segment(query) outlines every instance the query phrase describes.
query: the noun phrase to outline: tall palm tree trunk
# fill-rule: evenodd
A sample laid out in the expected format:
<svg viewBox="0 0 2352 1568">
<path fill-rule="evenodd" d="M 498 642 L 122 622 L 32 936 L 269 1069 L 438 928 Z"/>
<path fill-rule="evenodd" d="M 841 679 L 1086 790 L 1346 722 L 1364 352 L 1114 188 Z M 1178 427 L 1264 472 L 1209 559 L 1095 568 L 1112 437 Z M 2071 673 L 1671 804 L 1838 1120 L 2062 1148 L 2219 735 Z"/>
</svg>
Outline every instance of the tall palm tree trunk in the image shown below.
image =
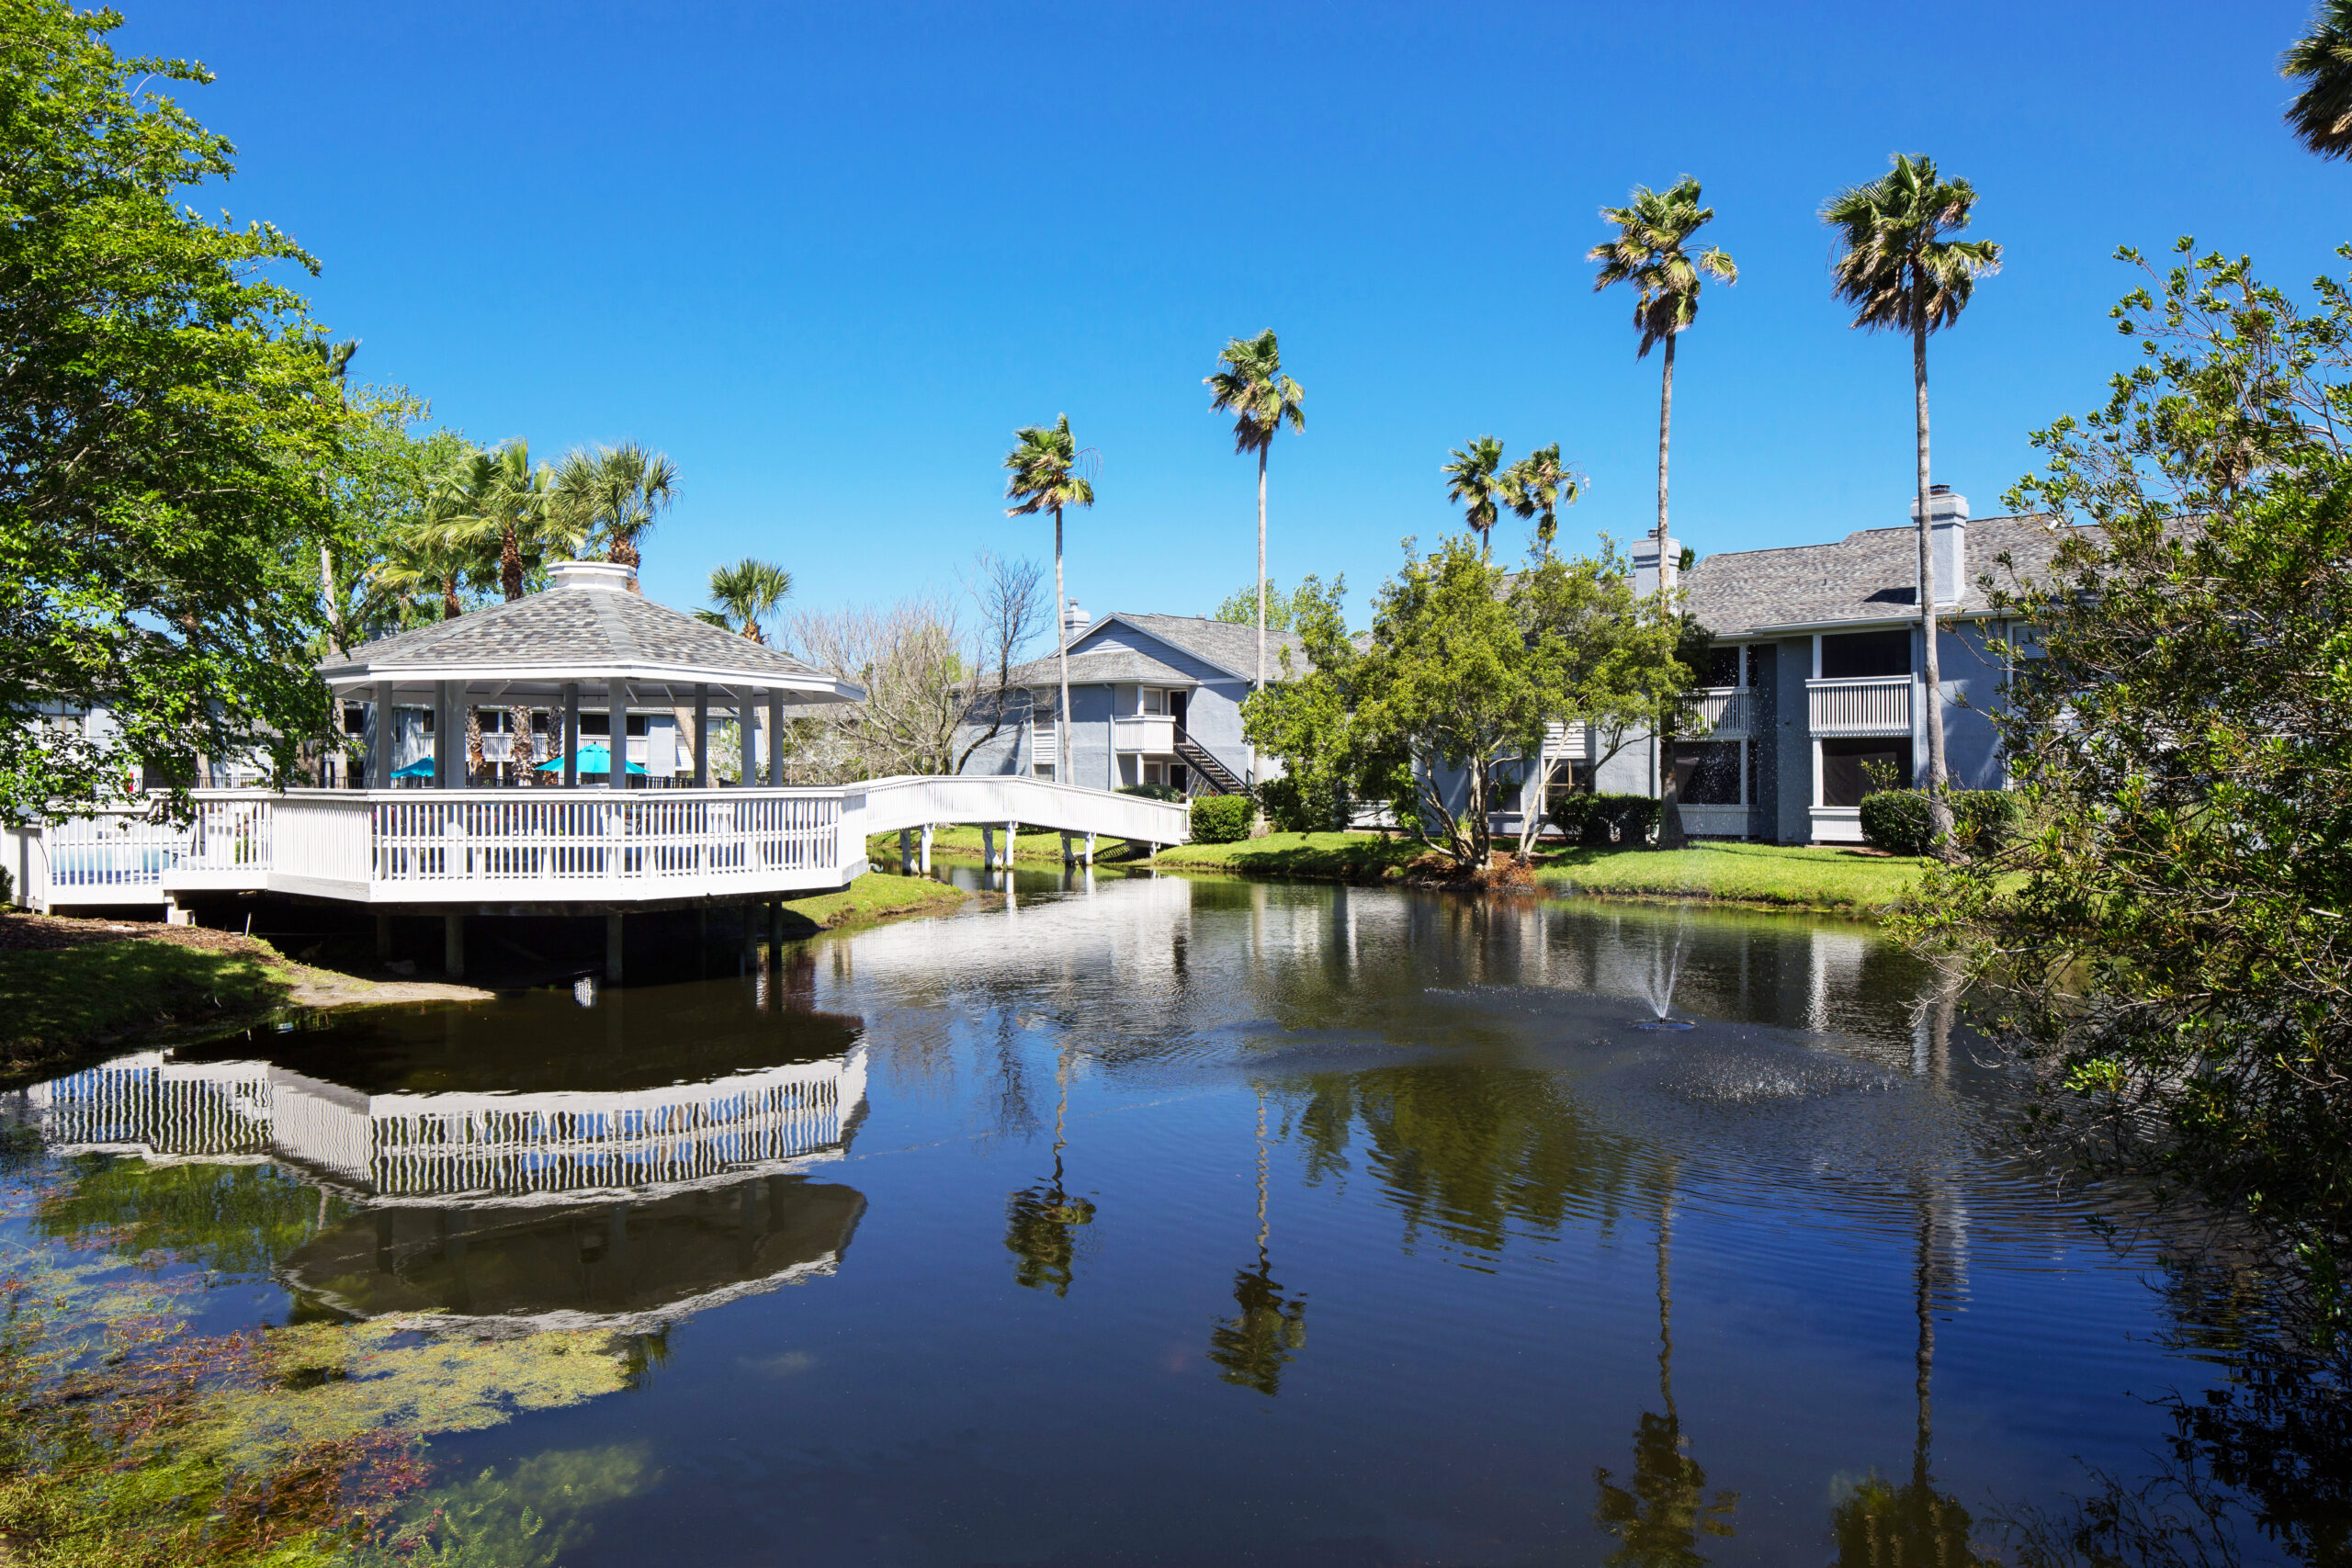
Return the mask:
<svg viewBox="0 0 2352 1568">
<path fill-rule="evenodd" d="M 1267 606 L 1266 585 L 1266 513 L 1268 444 L 1259 446 L 1257 566 L 1257 634 L 1255 691 L 1262 691 L 1265 683 Z M 1258 756 L 1256 745 L 1252 742 L 1249 749 L 1250 784 L 1254 792 Z"/>
<path fill-rule="evenodd" d="M 1945 739 L 1941 709 L 1930 498 L 1929 404 L 1927 368 L 1927 330 L 1924 283 L 1915 283 L 1914 315 L 1914 364 L 1916 400 L 1918 579 L 1924 648 L 1924 678 L 1928 750 L 1927 788 L 1931 837 L 1939 843 L 1951 834 L 1952 818 L 1946 795 Z"/>
<path fill-rule="evenodd" d="M 523 597 L 524 567 L 519 541 L 513 528 L 508 528 L 502 536 L 500 555 L 500 570 L 502 590 L 505 601 L 514 602 Z"/>
<path fill-rule="evenodd" d="M 1057 633 L 1059 673 L 1059 696 L 1057 718 L 1057 757 L 1054 778 L 1057 783 L 1069 781 L 1069 703 L 1068 668 L 1069 628 L 1063 563 L 1063 518 L 1060 505 L 1055 506 L 1055 566 Z"/>
<path fill-rule="evenodd" d="M 1678 334 L 1668 333 L 1665 339 L 1658 449 L 1657 519 L 1656 530 L 1657 555 L 1657 585 L 1660 613 L 1664 615 L 1668 583 L 1669 440 L 1674 365 Z M 1679 780 L 1674 759 L 1674 736 L 1668 728 L 1657 737 L 1661 808 L 1658 830 L 1658 847 L 1662 850 L 1679 850 L 1688 844 L 1679 803 Z"/>
</svg>

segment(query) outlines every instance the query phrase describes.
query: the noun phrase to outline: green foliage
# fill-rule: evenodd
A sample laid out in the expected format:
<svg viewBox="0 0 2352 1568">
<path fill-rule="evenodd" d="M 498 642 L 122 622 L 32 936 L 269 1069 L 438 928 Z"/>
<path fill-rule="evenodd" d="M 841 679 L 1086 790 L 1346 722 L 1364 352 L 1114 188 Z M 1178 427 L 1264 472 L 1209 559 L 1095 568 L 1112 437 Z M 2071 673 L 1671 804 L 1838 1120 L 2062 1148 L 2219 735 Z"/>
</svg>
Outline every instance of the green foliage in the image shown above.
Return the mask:
<svg viewBox="0 0 2352 1568">
<path fill-rule="evenodd" d="M 1257 793 L 1271 829 L 1281 832 L 1309 832 L 1332 829 L 1332 825 L 1324 820 L 1324 812 L 1310 809 L 1295 779 L 1283 775 L 1269 779 L 1260 785 Z"/>
<path fill-rule="evenodd" d="M 468 1481 L 432 1489 L 410 1500 L 390 1528 L 345 1559 L 356 1568 L 552 1568 L 582 1549 L 594 1531 L 589 1514 L 646 1490 L 658 1477 L 641 1446 L 617 1445 L 599 1449 L 553 1451 L 525 1459 L 504 1473 L 487 1468 Z"/>
<path fill-rule="evenodd" d="M 1193 842 L 1220 843 L 1238 841 L 1247 839 L 1255 806 L 1248 795 L 1202 795 L 1193 801 L 1190 813 L 1191 836 Z"/>
<path fill-rule="evenodd" d="M 1308 668 L 1295 669 L 1285 649 L 1281 671 L 1263 691 L 1251 694 L 1242 704 L 1245 737 L 1261 751 L 1283 761 L 1285 774 L 1261 789 L 1270 813 L 1278 810 L 1302 830 L 1334 829 L 1346 826 L 1359 799 L 1378 797 L 1387 755 L 1381 738 L 1358 720 L 1363 659 L 1348 634 L 1344 615 L 1345 581 L 1338 578 L 1327 589 L 1317 577 L 1308 576 L 1291 599 Z"/>
<path fill-rule="evenodd" d="M 1935 839 L 1928 798 L 1923 790 L 1877 789 L 1865 794 L 1860 807 L 1860 825 L 1864 843 L 1896 855 L 1925 856 L 1933 849 Z"/>
<path fill-rule="evenodd" d="M 1849 914 L 1882 915 L 1909 903 L 1918 889 L 1919 863 L 1913 860 L 1859 855 L 1846 850 L 1708 840 L 1679 851 L 1575 848 L 1544 858 L 1538 865 L 1536 879 L 1546 888 L 1565 894 L 1703 899 L 1779 908 L 1829 910 Z"/>
<path fill-rule="evenodd" d="M 1185 799 L 1184 792 L 1168 784 L 1145 783 L 1120 786 L 1115 793 L 1170 802 L 1180 802 Z"/>
<path fill-rule="evenodd" d="M 2031 825 L 2009 846 L 1928 879 L 1928 907 L 1906 931 L 1969 957 L 1984 982 L 1990 1026 L 2040 1070 L 2044 1125 L 2095 1159 L 2152 1164 L 2280 1228 L 2277 1247 L 2301 1249 L 2316 1280 L 2339 1278 L 2352 1227 L 2352 952 L 2343 917 L 2352 906 L 2352 459 L 2341 434 L 2352 408 L 2352 288 L 2323 276 L 2312 310 L 2256 280 L 2246 261 L 2195 255 L 2183 240 L 2177 265 L 2123 299 L 2114 314 L 2143 353 L 2098 411 L 2036 433 L 2049 464 L 2010 499 L 2100 526 L 2066 535 L 2045 578 L 2004 584 L 1993 608 L 2035 627 L 2017 655 L 2007 709 L 1995 716 Z"/>
<path fill-rule="evenodd" d="M 1688 243 L 1714 215 L 1711 208 L 1701 208 L 1702 186 L 1687 175 L 1665 193 L 1637 186 L 1625 207 L 1602 209 L 1602 217 L 1618 227 L 1618 235 L 1591 248 L 1587 259 L 1600 265 L 1595 282 L 1596 291 L 1621 282 L 1631 283 L 1636 294 L 1633 323 L 1641 335 L 1637 356 L 1645 356 L 1657 343 L 1668 341 L 1694 322 L 1704 273 L 1728 284 L 1737 281 L 1736 263 L 1718 246 L 1692 252 Z"/>
<path fill-rule="evenodd" d="M 1271 578 L 1266 584 L 1266 624 L 1270 632 L 1297 630 L 1311 608 L 1310 595 L 1317 591 L 1318 580 L 1312 577 L 1287 593 Z M 1220 622 L 1254 626 L 1257 623 L 1258 599 L 1255 585 L 1244 585 L 1220 603 L 1210 618 Z"/>
<path fill-rule="evenodd" d="M 0 385 L 0 815 L 21 818 L 53 803 L 121 799 L 134 761 L 169 778 L 192 778 L 198 761 L 259 748 L 285 775 L 301 741 L 324 728 L 325 698 L 305 655 L 322 628 L 318 549 L 337 525 L 316 476 L 334 469 L 350 418 L 301 299 L 274 276 L 315 264 L 272 226 L 209 222 L 179 200 L 231 175 L 231 146 L 142 81 L 201 85 L 209 75 L 188 61 L 119 58 L 105 41 L 119 15 L 75 11 L 62 0 L 17 0 L 0 40 L 0 348 L 10 368 Z M 122 726 L 119 736 L 93 741 L 29 721 L 45 703 L 108 706 Z"/>
<path fill-rule="evenodd" d="M 1578 791 L 1569 793 L 1552 801 L 1551 822 L 1571 844 L 1641 846 L 1649 843 L 1661 816 L 1662 803 L 1650 796 L 1623 794 L 1594 794 Z"/>
<path fill-rule="evenodd" d="M 168 1258 L 224 1274 L 263 1276 L 324 1225 L 339 1223 L 356 1212 L 341 1196 L 327 1195 L 274 1165 L 151 1165 L 142 1160 L 95 1156 L 81 1157 L 74 1179 L 54 1190 L 38 1211 L 37 1229 L 44 1237 L 88 1246 L 102 1242 L 142 1258 Z"/>
<path fill-rule="evenodd" d="M 351 413 L 339 457 L 327 478 L 326 501 L 334 517 L 334 542 L 322 563 L 327 605 L 327 640 L 338 650 L 440 617 L 449 574 L 438 561 L 424 561 L 411 543 L 431 513 L 435 486 L 470 448 L 456 430 L 426 428 L 430 406 L 401 387 L 369 387 L 349 396 Z M 472 608 L 492 579 L 468 561 L 452 561 L 456 588 Z"/>
<path fill-rule="evenodd" d="M 2324 157 L 2343 157 L 2352 153 L 2352 0 L 2324 0 L 2315 9 L 2308 29 L 2285 53 L 2279 64 L 2282 76 L 2307 83 L 2285 112 L 2288 126 L 2308 149 Z"/>
</svg>

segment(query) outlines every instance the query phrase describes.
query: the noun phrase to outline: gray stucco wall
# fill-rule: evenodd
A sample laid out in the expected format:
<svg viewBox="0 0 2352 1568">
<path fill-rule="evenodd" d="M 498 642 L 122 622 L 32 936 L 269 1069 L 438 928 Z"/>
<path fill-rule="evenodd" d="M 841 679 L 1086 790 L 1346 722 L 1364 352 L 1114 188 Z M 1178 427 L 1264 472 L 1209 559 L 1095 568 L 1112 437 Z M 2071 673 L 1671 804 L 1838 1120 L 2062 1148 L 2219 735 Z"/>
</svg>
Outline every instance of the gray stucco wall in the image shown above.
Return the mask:
<svg viewBox="0 0 2352 1568">
<path fill-rule="evenodd" d="M 1812 674 L 1813 641 L 1810 637 L 1786 638 L 1777 643 L 1772 667 L 1774 720 L 1772 735 L 1768 740 L 1776 775 L 1774 814 L 1769 820 L 1769 832 L 1777 843 L 1803 844 L 1811 841 L 1812 751 L 1805 683 Z"/>
<path fill-rule="evenodd" d="M 1944 722 L 1948 774 L 1957 787 L 1974 789 L 1999 788 L 2005 783 L 1997 734 L 1991 718 L 2002 701 L 2003 662 L 1986 647 L 1997 635 L 1983 622 L 1969 622 L 1939 628 L 1938 643 L 1940 679 L 1945 691 Z"/>
</svg>

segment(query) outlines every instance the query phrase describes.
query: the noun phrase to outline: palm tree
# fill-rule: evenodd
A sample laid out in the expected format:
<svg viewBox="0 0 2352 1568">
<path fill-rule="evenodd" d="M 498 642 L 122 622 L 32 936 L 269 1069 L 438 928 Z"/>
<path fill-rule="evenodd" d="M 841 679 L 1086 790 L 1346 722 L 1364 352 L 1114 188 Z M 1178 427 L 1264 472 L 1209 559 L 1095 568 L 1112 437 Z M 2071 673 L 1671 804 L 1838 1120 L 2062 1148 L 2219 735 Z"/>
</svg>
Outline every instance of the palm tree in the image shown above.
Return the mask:
<svg viewBox="0 0 2352 1568">
<path fill-rule="evenodd" d="M 1928 795 L 1931 832 L 1939 842 L 1950 836 L 1952 818 L 1945 792 L 1946 775 L 1930 512 L 1929 412 L 1927 370 L 1927 335 L 1955 321 L 1971 299 L 1976 276 L 1997 271 L 2002 249 L 1995 243 L 1948 238 L 1969 225 L 1976 194 L 1965 180 L 1941 181 L 1931 159 L 1896 153 L 1888 173 L 1873 182 L 1842 190 L 1822 208 L 1821 219 L 1837 231 L 1842 250 L 1834 265 L 1834 294 L 1855 308 L 1854 328 L 1907 330 L 1912 339 L 1915 391 L 1918 595 L 1925 646 Z"/>
<path fill-rule="evenodd" d="M 1023 427 L 1016 432 L 1016 445 L 1004 458 L 1003 467 L 1011 472 L 1005 496 L 1017 503 L 1005 509 L 1009 517 L 1051 511 L 1055 525 L 1055 613 L 1059 673 L 1059 704 L 1057 711 L 1056 779 L 1069 778 L 1069 741 L 1068 621 L 1063 561 L 1063 511 L 1066 506 L 1091 506 L 1095 498 L 1090 479 L 1079 471 L 1083 459 L 1092 455 L 1076 448 L 1067 414 L 1058 415 L 1057 425 Z"/>
<path fill-rule="evenodd" d="M 1564 467 L 1559 445 L 1555 443 L 1533 452 L 1500 473 L 1498 485 L 1502 497 L 1521 520 L 1537 519 L 1536 536 L 1546 558 L 1550 556 L 1556 530 L 1556 513 L 1559 506 L 1575 504 L 1580 497 L 1583 478 L 1572 468 Z"/>
<path fill-rule="evenodd" d="M 580 536 L 597 535 L 610 562 L 636 568 L 642 564 L 637 543 L 677 498 L 678 477 L 675 466 L 666 456 L 632 442 L 596 449 L 576 448 L 566 455 L 555 473 L 551 505 Z"/>
<path fill-rule="evenodd" d="M 1661 340 L 1665 346 L 1661 385 L 1657 525 L 1661 591 L 1668 579 L 1668 480 L 1670 424 L 1677 339 L 1695 320 L 1704 273 L 1730 285 L 1737 280 L 1737 265 L 1724 250 L 1712 246 L 1693 254 L 1688 247 L 1692 235 L 1713 218 L 1713 209 L 1700 207 L 1701 185 L 1687 175 L 1664 194 L 1637 186 L 1624 207 L 1601 209 L 1602 219 L 1618 226 L 1619 235 L 1590 249 L 1587 259 L 1601 265 L 1594 284 L 1596 292 L 1620 282 L 1632 282 L 1637 293 L 1633 322 L 1641 335 L 1636 357 L 1645 357 Z"/>
<path fill-rule="evenodd" d="M 1220 369 L 1204 381 L 1213 391 L 1211 412 L 1234 412 L 1236 453 L 1256 453 L 1258 467 L 1258 571 L 1257 662 L 1253 689 L 1263 689 L 1266 676 L 1266 523 L 1267 460 L 1272 438 L 1285 421 L 1295 431 L 1303 431 L 1303 391 L 1295 381 L 1283 374 L 1275 333 L 1270 327 L 1253 339 L 1232 338 L 1219 355 Z"/>
<path fill-rule="evenodd" d="M 552 505 L 553 471 L 548 465 L 532 466 L 526 443 L 517 438 L 490 452 L 471 452 L 445 483 L 457 490 L 463 502 L 448 525 L 452 537 L 479 550 L 494 551 L 497 575 L 504 600 L 511 602 L 523 598 L 526 572 L 551 551 L 571 552 L 579 547 L 583 531 L 574 517 Z"/>
<path fill-rule="evenodd" d="M 2309 30 L 2281 56 L 2280 73 L 2290 79 L 2307 79 L 2309 84 L 2291 102 L 2285 116 L 2290 127 L 2310 150 L 2324 157 L 2352 156 L 2352 0 L 2323 0 L 2312 17 Z"/>
<path fill-rule="evenodd" d="M 1026 1288 L 1050 1290 L 1058 1297 L 1065 1297 L 1073 1280 L 1077 1228 L 1093 1223 L 1097 1210 L 1091 1201 L 1068 1191 L 1065 1183 L 1066 1122 L 1070 1076 L 1070 1051 L 1066 1042 L 1057 1053 L 1057 1078 L 1058 1089 L 1051 1179 L 1014 1193 L 1008 1205 L 1007 1248 L 1016 1256 L 1015 1282 Z"/>
<path fill-rule="evenodd" d="M 384 554 L 369 574 L 377 589 L 405 608 L 435 594 L 440 595 L 443 619 L 453 619 L 465 612 L 458 593 L 463 579 L 479 564 L 477 553 L 458 544 L 450 536 L 445 522 L 428 513 L 389 535 Z"/>
<path fill-rule="evenodd" d="M 1504 446 L 1492 435 L 1482 435 L 1468 442 L 1465 448 L 1451 451 L 1452 462 L 1442 466 L 1441 472 L 1449 478 L 1448 499 L 1464 506 L 1466 523 L 1481 538 L 1482 556 L 1490 555 L 1490 532 L 1499 516 L 1498 504 L 1502 493 L 1498 477 Z"/>
<path fill-rule="evenodd" d="M 1272 1278 L 1268 1208 L 1269 1165 L 1264 1089 L 1257 1088 L 1257 1257 L 1255 1268 L 1237 1272 L 1234 1290 L 1237 1315 L 1217 1321 L 1211 1329 L 1208 1359 L 1219 1368 L 1219 1380 L 1271 1396 L 1277 1395 L 1283 1369 L 1305 1345 L 1304 1300 L 1284 1297 L 1282 1285 Z"/>
<path fill-rule="evenodd" d="M 763 646 L 766 644 L 762 620 L 792 593 L 793 581 L 787 569 L 747 556 L 736 564 L 714 569 L 709 575 L 708 593 L 718 609 L 697 614 Z"/>
</svg>

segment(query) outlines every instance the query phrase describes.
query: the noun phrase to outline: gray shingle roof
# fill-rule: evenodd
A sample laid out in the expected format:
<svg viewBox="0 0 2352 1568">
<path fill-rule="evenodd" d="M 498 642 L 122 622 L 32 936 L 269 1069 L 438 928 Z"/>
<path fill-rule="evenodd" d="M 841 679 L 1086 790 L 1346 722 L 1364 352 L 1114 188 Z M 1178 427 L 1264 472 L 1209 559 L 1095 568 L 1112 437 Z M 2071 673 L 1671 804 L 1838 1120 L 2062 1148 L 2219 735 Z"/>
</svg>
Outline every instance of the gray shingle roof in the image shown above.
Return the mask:
<svg viewBox="0 0 2352 1568">
<path fill-rule="evenodd" d="M 1859 531 L 1836 543 L 1709 555 L 1682 578 L 1691 613 L 1716 637 L 1736 637 L 1764 627 L 1901 619 L 1917 616 L 1917 532 L 1905 525 Z M 2067 533 L 2064 526 L 2041 514 L 1973 519 L 1966 525 L 1964 589 L 1952 612 L 1983 613 L 1988 605 L 1977 580 L 1990 573 L 2007 585 L 2011 576 L 1994 563 L 2003 552 L 2012 557 L 2017 576 L 2029 580 L 2040 576 Z"/>
<path fill-rule="evenodd" d="M 1122 612 L 1107 615 L 1088 628 L 1080 643 L 1114 623 L 1123 623 L 1241 680 L 1252 679 L 1255 670 L 1256 626 L 1204 618 Z M 1074 683 L 1136 682 L 1181 685 L 1196 684 L 1196 675 L 1133 649 L 1077 647 L 1070 655 L 1070 681 Z M 1290 650 L 1293 673 L 1303 673 L 1313 668 L 1296 635 L 1269 627 L 1267 637 L 1268 680 L 1283 679 L 1282 652 Z M 1012 683 L 1035 686 L 1056 682 L 1056 657 L 1049 655 L 1014 669 Z"/>
<path fill-rule="evenodd" d="M 659 678 L 662 671 L 688 671 L 695 678 L 743 685 L 831 689 L 831 680 L 798 660 L 633 592 L 607 588 L 565 585 L 366 643 L 321 670 L 330 680 L 351 681 L 380 671 L 429 679 L 434 669 L 497 672 L 526 681 L 541 672 L 594 669 L 633 678 Z"/>
</svg>

